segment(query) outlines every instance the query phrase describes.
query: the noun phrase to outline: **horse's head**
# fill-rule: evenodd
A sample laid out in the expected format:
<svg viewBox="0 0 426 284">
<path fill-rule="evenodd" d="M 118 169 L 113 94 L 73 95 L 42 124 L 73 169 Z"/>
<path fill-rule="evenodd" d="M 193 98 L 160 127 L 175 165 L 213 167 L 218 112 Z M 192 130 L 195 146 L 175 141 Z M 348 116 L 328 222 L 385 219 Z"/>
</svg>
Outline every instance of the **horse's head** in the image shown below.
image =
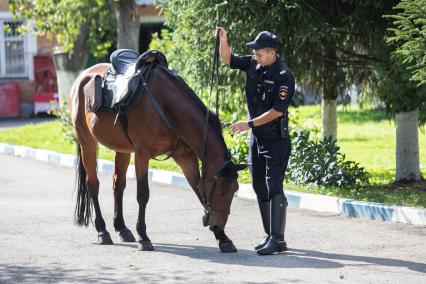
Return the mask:
<svg viewBox="0 0 426 284">
<path fill-rule="evenodd" d="M 238 171 L 245 169 L 248 164 L 235 164 L 229 161 L 225 161 L 215 173 L 215 175 L 204 183 L 207 205 L 203 219 L 203 226 L 210 226 L 210 230 L 215 231 L 219 229 L 223 231 L 230 213 L 230 209 L 234 194 L 238 189 L 239 185 L 237 180 L 238 176 Z"/>
</svg>

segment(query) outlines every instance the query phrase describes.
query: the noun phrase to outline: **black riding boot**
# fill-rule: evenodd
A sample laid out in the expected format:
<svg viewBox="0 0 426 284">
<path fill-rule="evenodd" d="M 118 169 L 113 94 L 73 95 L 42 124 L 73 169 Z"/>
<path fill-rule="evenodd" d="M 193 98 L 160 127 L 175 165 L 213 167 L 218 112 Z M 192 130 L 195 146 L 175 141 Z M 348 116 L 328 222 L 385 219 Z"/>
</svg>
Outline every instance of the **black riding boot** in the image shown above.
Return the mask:
<svg viewBox="0 0 426 284">
<path fill-rule="evenodd" d="M 270 205 L 270 201 L 265 202 L 258 199 L 258 202 L 262 221 L 264 229 L 266 235 L 262 241 L 262 242 L 257 245 L 254 249 L 257 250 L 261 248 L 266 245 L 270 238 Z"/>
<path fill-rule="evenodd" d="M 262 248 L 256 251 L 260 255 L 269 255 L 274 253 L 283 251 L 287 250 L 287 246 L 284 240 L 284 233 L 286 221 L 287 201 L 285 195 L 277 195 L 272 197 L 271 204 L 271 237 L 266 245 Z"/>
</svg>

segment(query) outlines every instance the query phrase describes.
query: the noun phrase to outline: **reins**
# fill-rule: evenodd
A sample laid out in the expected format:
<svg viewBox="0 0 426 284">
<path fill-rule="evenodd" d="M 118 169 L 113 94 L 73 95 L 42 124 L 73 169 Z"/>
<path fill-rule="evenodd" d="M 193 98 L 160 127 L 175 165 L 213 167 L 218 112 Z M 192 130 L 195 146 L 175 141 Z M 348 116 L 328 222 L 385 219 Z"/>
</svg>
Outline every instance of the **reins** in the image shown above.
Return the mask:
<svg viewBox="0 0 426 284">
<path fill-rule="evenodd" d="M 213 179 L 213 185 L 208 198 L 204 189 L 204 183 L 208 181 L 205 180 L 206 164 L 206 157 L 207 135 L 207 131 L 209 123 L 209 119 L 210 115 L 209 107 L 207 107 L 206 115 L 204 121 L 203 140 L 202 149 L 201 170 L 201 174 L 200 181 L 198 186 L 203 205 L 207 214 L 212 210 L 219 211 L 226 211 L 229 215 L 229 210 L 212 208 L 210 201 L 216 187 L 216 183 L 219 172 L 231 161 L 225 161 L 215 173 L 211 179 Z M 213 89 L 214 82 L 216 86 L 216 114 L 219 119 L 219 86 L 218 82 L 219 72 L 219 34 L 220 30 L 218 28 L 216 32 L 214 55 L 213 57 L 210 89 L 208 101 L 210 104 L 210 101 Z"/>
</svg>

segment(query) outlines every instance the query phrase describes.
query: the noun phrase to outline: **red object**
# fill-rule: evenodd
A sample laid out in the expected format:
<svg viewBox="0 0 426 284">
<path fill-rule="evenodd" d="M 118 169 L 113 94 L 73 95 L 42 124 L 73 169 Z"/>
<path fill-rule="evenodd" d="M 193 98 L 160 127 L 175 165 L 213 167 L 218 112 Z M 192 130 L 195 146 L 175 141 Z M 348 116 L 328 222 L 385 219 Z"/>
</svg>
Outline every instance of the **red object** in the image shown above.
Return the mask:
<svg viewBox="0 0 426 284">
<path fill-rule="evenodd" d="M 48 102 L 50 102 L 55 101 L 55 102 L 59 101 L 58 98 L 57 93 L 44 92 L 40 92 L 40 93 L 35 94 L 33 99 L 35 103 Z"/>
<path fill-rule="evenodd" d="M 18 83 L 9 83 L 7 84 L 0 84 L 0 117 L 20 117 L 20 91 Z"/>
<path fill-rule="evenodd" d="M 34 64 L 35 86 L 35 93 L 44 92 L 57 93 L 58 89 L 57 87 L 56 72 L 52 57 L 50 56 L 43 56 L 37 55 L 39 56 L 34 56 Z"/>
<path fill-rule="evenodd" d="M 51 56 L 38 56 L 34 56 L 34 64 L 35 86 L 35 94 L 33 98 L 34 104 L 34 112 L 35 114 L 49 111 L 52 106 L 52 102 L 59 102 L 57 91 L 58 92 L 55 67 Z"/>
</svg>

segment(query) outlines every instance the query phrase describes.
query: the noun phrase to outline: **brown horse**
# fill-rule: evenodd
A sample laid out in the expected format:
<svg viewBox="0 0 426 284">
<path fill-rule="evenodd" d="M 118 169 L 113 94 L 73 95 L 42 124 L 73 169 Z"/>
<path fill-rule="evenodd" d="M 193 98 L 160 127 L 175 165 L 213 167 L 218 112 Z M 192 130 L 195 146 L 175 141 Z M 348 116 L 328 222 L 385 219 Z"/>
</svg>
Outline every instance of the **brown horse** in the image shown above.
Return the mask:
<svg viewBox="0 0 426 284">
<path fill-rule="evenodd" d="M 146 231 L 145 210 L 149 197 L 148 174 L 148 165 L 151 158 L 167 153 L 174 147 L 178 135 L 182 140 L 172 157 L 181 168 L 190 185 L 205 208 L 204 225 L 210 227 L 219 243 L 219 247 L 222 252 L 233 252 L 237 250 L 224 231 L 234 193 L 238 190 L 237 171 L 245 167 L 233 164 L 222 135 L 219 119 L 210 112 L 207 131 L 204 177 L 201 181 L 198 158 L 203 157 L 204 125 L 207 109 L 201 101 L 182 80 L 171 74 L 169 70 L 161 66 L 154 66 L 147 81 L 150 90 L 160 104 L 173 126 L 173 132 L 167 127 L 145 94 L 144 94 L 133 111 L 127 114 L 128 128 L 128 137 L 119 122 L 114 125 L 115 114 L 108 112 L 89 113 L 85 111 L 84 87 L 92 76 L 97 75 L 103 76 L 110 64 L 98 64 L 83 71 L 73 84 L 69 102 L 72 120 L 77 140 L 77 199 L 75 217 L 77 225 L 88 225 L 91 217 L 91 206 L 95 211 L 95 226 L 98 233 L 99 244 L 113 244 L 102 216 L 98 199 L 99 183 L 97 176 L 97 146 L 99 142 L 116 152 L 113 178 L 114 206 L 114 227 L 123 242 L 134 242 L 135 238 L 124 222 L 122 207 L 123 193 L 126 186 L 126 174 L 132 153 L 135 153 L 135 164 L 137 183 L 137 199 L 139 206 L 139 211 L 136 229 L 140 237 L 139 241 L 141 250 L 154 250 Z"/>
</svg>

